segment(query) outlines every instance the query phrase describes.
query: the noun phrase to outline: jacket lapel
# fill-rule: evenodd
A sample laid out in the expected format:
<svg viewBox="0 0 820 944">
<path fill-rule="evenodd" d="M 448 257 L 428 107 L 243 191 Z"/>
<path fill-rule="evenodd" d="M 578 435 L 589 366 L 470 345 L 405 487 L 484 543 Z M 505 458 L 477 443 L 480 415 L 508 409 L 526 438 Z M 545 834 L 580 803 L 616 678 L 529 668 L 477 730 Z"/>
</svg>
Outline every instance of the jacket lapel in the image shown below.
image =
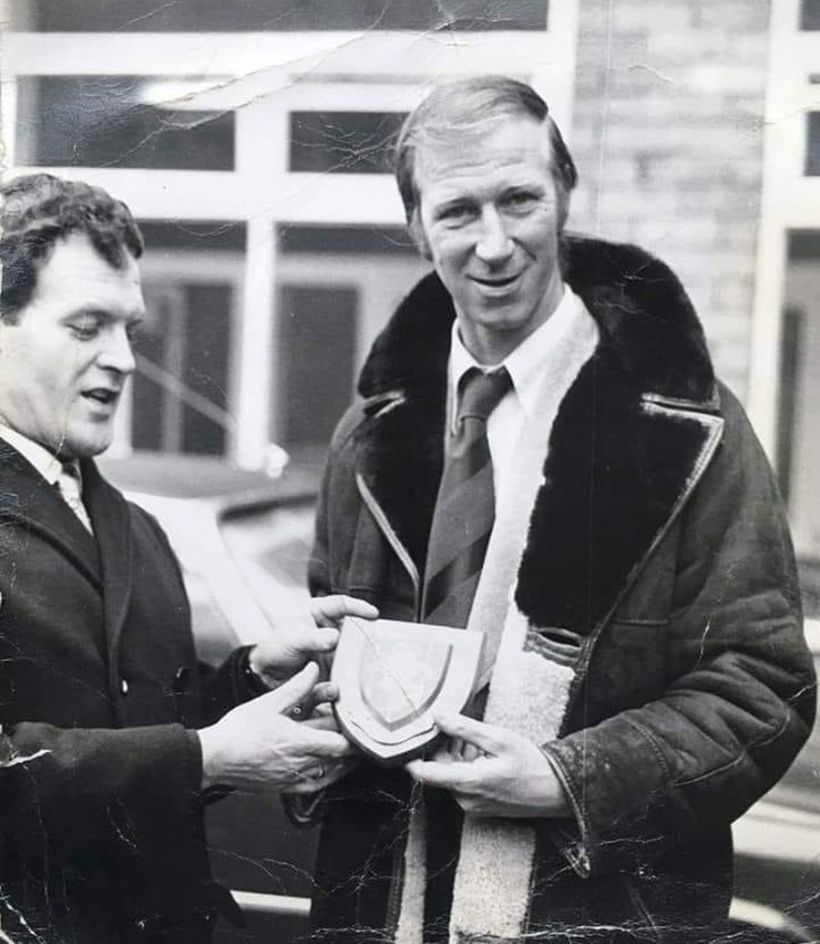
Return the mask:
<svg viewBox="0 0 820 944">
<path fill-rule="evenodd" d="M 390 325 L 375 343 L 360 378 L 359 389 L 365 398 L 365 420 L 354 432 L 357 464 L 364 486 L 384 516 L 382 527 L 395 550 L 395 540 L 405 549 L 418 573 L 423 573 L 430 526 L 442 470 L 450 333 L 455 314 L 450 297 L 436 277 L 425 278 L 401 305 Z M 394 356 L 397 350 L 403 352 L 400 360 Z"/>
<path fill-rule="evenodd" d="M 92 460 L 83 460 L 81 464 L 84 499 L 93 525 L 99 548 L 102 575 L 105 621 L 109 666 L 114 670 L 118 663 L 118 651 L 122 630 L 129 608 L 132 587 L 131 534 L 131 521 L 127 503 L 122 495 L 104 480 Z"/>
<path fill-rule="evenodd" d="M 584 368 L 563 402 L 554 425 L 544 471 L 544 483 L 537 496 L 530 523 L 530 532 L 518 576 L 516 603 L 534 625 L 541 628 L 558 627 L 589 637 L 610 615 L 685 502 L 717 446 L 722 429 L 716 402 L 675 401 L 636 389 L 627 382 L 606 350 L 599 350 Z"/>
<path fill-rule="evenodd" d="M 363 482 L 366 502 L 370 505 L 372 499 L 384 515 L 382 529 L 401 558 L 399 547 L 404 549 L 412 562 L 416 575 L 423 573 L 429 532 L 443 463 L 444 395 L 434 400 L 401 394 L 391 401 L 375 400 L 371 406 L 373 412 L 356 431 L 357 466 Z"/>
<path fill-rule="evenodd" d="M 94 538 L 79 521 L 55 488 L 9 444 L 0 438 L 0 472 L 3 484 L 0 488 L 0 522 L 4 519 L 19 522 L 56 548 L 91 584 L 100 590 L 101 580 L 98 549 Z"/>
<path fill-rule="evenodd" d="M 637 248 L 570 236 L 565 245 L 564 278 L 581 297 L 600 328 L 600 344 L 563 401 L 552 430 L 544 474 L 544 484 L 537 496 L 516 590 L 516 603 L 536 626 L 568 628 L 584 636 L 593 635 L 621 599 L 694 488 L 718 444 L 722 430 L 715 380 L 701 325 L 680 282 L 664 264 Z"/>
</svg>

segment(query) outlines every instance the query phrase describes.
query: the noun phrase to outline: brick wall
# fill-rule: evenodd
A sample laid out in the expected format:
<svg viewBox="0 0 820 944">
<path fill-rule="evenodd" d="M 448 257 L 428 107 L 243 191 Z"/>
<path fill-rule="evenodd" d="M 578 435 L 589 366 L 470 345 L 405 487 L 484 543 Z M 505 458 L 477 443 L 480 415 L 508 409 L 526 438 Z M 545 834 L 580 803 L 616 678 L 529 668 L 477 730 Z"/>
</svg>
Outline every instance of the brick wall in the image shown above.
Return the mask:
<svg viewBox="0 0 820 944">
<path fill-rule="evenodd" d="M 762 170 L 762 118 L 764 106 L 769 7 L 767 0 L 579 0 L 579 35 L 571 147 L 582 179 L 574 200 L 569 226 L 608 238 L 637 242 L 669 263 L 685 284 L 703 321 L 719 374 L 744 398 L 748 385 L 749 341 Z"/>
</svg>

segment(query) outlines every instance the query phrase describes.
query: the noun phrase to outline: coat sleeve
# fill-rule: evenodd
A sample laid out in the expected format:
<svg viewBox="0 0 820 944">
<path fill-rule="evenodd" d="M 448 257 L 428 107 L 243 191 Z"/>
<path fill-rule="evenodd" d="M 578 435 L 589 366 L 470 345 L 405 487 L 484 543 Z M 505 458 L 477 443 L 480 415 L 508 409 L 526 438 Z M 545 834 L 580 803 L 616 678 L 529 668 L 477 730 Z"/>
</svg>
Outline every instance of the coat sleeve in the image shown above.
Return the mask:
<svg viewBox="0 0 820 944">
<path fill-rule="evenodd" d="M 815 708 L 815 682 L 812 660 L 804 640 L 793 551 L 777 488 L 766 459 L 739 405 L 727 392 L 725 433 L 722 445 L 686 507 L 681 524 L 671 619 L 666 629 L 665 690 L 663 697 L 544 746 L 571 800 L 577 818 L 571 829 L 557 829 L 559 846 L 580 875 L 592 876 L 630 868 L 683 842 L 724 829 L 780 779 L 811 731 Z"/>
<path fill-rule="evenodd" d="M 189 789 L 200 761 L 196 742 L 181 725 L 172 724 L 119 729 L 64 729 L 38 722 L 20 722 L 4 727 L 0 734 L 0 815 L 5 819 L 13 818 L 21 812 L 36 811 L 37 815 L 54 826 L 53 835 L 67 835 L 75 824 L 85 837 L 99 830 L 109 832 L 108 815 L 92 816 L 93 811 L 102 813 L 119 805 L 146 806 L 153 818 L 160 810 L 162 819 L 186 818 L 195 803 L 195 792 Z M 77 812 L 69 817 L 63 815 L 69 807 Z"/>
<path fill-rule="evenodd" d="M 185 878 L 201 878 L 203 841 L 198 791 L 193 788 L 201 764 L 197 738 L 178 724 L 120 729 L 63 729 L 44 723 L 22 722 L 4 727 L 0 736 L 0 860 L 10 853 L 23 865 L 31 863 L 35 873 L 48 861 L 91 861 L 130 863 L 136 874 L 141 874 L 141 862 L 151 862 L 170 877 L 167 886 L 181 890 Z M 11 841 L 13 850 L 1 846 Z M 165 885 L 157 876 L 157 888 Z"/>
</svg>

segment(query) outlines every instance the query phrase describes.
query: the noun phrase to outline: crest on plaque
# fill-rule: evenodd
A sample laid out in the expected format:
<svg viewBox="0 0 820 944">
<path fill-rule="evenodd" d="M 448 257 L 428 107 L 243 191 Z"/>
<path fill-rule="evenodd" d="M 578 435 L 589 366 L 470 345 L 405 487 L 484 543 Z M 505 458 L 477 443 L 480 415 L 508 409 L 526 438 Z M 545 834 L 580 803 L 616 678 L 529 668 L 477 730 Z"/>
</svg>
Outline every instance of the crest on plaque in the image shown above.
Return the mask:
<svg viewBox="0 0 820 944">
<path fill-rule="evenodd" d="M 349 617 L 344 619 L 330 677 L 339 687 L 339 697 L 334 707 L 339 726 L 348 739 L 377 761 L 386 764 L 400 764 L 420 755 L 439 734 L 432 717 L 437 710 L 462 712 L 473 692 L 483 638 L 478 632 L 440 626 L 384 620 L 367 621 Z"/>
</svg>

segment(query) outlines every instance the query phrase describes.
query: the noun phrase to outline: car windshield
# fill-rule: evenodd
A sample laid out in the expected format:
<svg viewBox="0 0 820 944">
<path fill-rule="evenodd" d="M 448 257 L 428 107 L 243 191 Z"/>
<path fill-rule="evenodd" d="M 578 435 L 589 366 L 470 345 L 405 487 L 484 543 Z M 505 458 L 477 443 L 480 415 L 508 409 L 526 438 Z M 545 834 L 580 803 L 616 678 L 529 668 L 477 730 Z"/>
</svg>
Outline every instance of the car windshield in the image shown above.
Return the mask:
<svg viewBox="0 0 820 944">
<path fill-rule="evenodd" d="M 314 513 L 313 502 L 305 500 L 286 504 L 257 507 L 246 510 L 233 511 L 220 520 L 221 534 L 250 591 L 272 626 L 286 616 L 306 614 L 310 596 L 306 586 L 307 563 L 312 545 Z"/>
</svg>

